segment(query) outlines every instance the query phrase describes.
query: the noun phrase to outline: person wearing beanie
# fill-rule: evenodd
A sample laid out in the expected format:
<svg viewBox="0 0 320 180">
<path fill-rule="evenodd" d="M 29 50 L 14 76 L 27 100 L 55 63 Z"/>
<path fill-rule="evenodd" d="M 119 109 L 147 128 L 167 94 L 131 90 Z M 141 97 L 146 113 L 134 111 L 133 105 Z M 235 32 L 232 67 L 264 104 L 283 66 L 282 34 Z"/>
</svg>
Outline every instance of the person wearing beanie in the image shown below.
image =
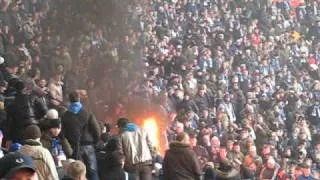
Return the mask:
<svg viewBox="0 0 320 180">
<path fill-rule="evenodd" d="M 40 140 L 44 148 L 48 149 L 51 153 L 55 161 L 56 166 L 58 171 L 59 177 L 62 177 L 64 173 L 63 170 L 62 165 L 62 161 L 63 161 L 72 156 L 73 151 L 71 146 L 68 140 L 65 138 L 61 132 L 61 123 L 60 119 L 45 119 L 45 127 L 46 127 L 43 132 Z M 54 118 L 57 116 L 52 116 L 50 117 Z"/>
<path fill-rule="evenodd" d="M 184 132 L 177 134 L 176 141 L 170 143 L 170 148 L 166 151 L 164 159 L 163 166 L 164 179 L 169 180 L 199 180 L 201 179 L 202 171 L 200 166 L 199 161 L 196 155 L 189 145 L 189 135 Z"/>
<path fill-rule="evenodd" d="M 55 180 L 59 179 L 54 160 L 51 154 L 47 149 L 43 147 L 40 141 L 41 136 L 42 136 L 40 128 L 36 125 L 30 125 L 25 128 L 23 135 L 24 141 L 23 145 L 20 150 L 20 153 L 26 156 L 30 156 L 32 158 L 36 168 L 36 173 L 37 173 L 40 180 Z"/>
</svg>

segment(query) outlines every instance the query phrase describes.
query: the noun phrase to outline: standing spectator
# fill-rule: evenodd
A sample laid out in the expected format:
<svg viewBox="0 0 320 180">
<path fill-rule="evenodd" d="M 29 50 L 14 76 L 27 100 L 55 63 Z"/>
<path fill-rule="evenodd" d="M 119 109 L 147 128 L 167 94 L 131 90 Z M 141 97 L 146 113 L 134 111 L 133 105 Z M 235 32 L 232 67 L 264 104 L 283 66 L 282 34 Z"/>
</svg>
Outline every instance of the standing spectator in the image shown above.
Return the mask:
<svg viewBox="0 0 320 180">
<path fill-rule="evenodd" d="M 189 136 L 185 133 L 181 133 L 177 135 L 176 141 L 171 143 L 170 145 L 170 149 L 166 152 L 164 159 L 163 166 L 164 179 L 169 180 L 200 180 L 201 175 L 202 173 L 198 159 L 196 155 L 193 151 L 189 145 Z"/>
<path fill-rule="evenodd" d="M 59 74 L 55 74 L 50 80 L 48 85 L 49 97 L 50 102 L 49 103 L 52 108 L 60 108 L 63 102 L 63 82 L 61 80 L 61 75 Z"/>
<path fill-rule="evenodd" d="M 124 118 L 120 118 L 117 123 L 117 124 L 120 129 L 120 135 L 118 144 L 119 152 L 125 156 L 125 169 L 127 172 L 135 174 L 136 178 L 142 180 L 152 180 L 152 162 L 153 158 L 152 145 L 147 133 L 134 124 L 129 122 L 129 120 Z"/>
<path fill-rule="evenodd" d="M 80 101 L 80 94 L 75 91 L 69 94 L 70 105 L 67 112 L 62 116 L 62 131 L 67 139 L 69 140 L 72 148 L 74 150 L 73 157 L 80 160 L 83 160 L 86 165 L 87 169 L 87 176 L 89 180 L 98 180 L 98 174 L 97 163 L 94 145 L 99 141 L 100 135 L 100 128 L 93 114 L 85 110 L 83 106 Z"/>
<path fill-rule="evenodd" d="M 12 142 L 21 142 L 22 140 L 23 133 L 23 129 L 29 125 L 37 124 L 39 123 L 37 118 L 35 117 L 40 117 L 45 115 L 46 111 L 46 109 L 43 105 L 39 99 L 33 97 L 28 94 L 25 94 L 24 91 L 25 87 L 23 82 L 19 81 L 16 84 L 15 89 L 17 90 L 17 94 L 13 102 L 8 108 L 8 115 L 9 133 L 9 137 Z"/>
<path fill-rule="evenodd" d="M 53 158 L 48 150 L 42 146 L 41 141 L 40 143 L 41 133 L 40 128 L 36 125 L 31 125 L 27 127 L 26 128 L 24 132 L 24 143 L 20 150 L 21 154 L 32 157 L 36 167 L 36 171 L 38 175 L 40 180 L 55 180 L 59 179 L 56 169 L 56 167 Z"/>
<path fill-rule="evenodd" d="M 65 161 L 67 158 L 72 156 L 73 152 L 73 151 L 69 142 L 63 135 L 61 132 L 61 123 L 60 119 L 45 119 L 43 124 L 45 124 L 45 126 L 44 131 L 41 137 L 41 142 L 43 146 L 44 147 L 50 151 L 55 161 L 55 165 L 56 165 L 59 176 L 59 177 L 63 177 L 64 173 L 62 165 L 62 161 Z"/>
</svg>

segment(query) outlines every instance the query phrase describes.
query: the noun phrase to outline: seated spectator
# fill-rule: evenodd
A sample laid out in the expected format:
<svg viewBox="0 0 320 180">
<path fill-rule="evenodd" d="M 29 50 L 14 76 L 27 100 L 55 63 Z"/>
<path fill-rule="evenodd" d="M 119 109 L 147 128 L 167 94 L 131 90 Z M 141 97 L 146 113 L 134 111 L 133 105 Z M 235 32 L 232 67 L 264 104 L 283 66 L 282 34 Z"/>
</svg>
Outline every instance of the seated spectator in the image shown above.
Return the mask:
<svg viewBox="0 0 320 180">
<path fill-rule="evenodd" d="M 15 153 L 10 153 L 6 155 L 1 159 L 0 160 L 0 170 L 1 168 L 0 175 L 0 179 L 25 180 L 23 179 L 32 180 L 39 180 L 38 176 L 36 172 L 36 167 L 33 162 L 31 158 L 28 156 L 22 155 L 22 154 L 18 152 L 13 152 Z"/>
</svg>

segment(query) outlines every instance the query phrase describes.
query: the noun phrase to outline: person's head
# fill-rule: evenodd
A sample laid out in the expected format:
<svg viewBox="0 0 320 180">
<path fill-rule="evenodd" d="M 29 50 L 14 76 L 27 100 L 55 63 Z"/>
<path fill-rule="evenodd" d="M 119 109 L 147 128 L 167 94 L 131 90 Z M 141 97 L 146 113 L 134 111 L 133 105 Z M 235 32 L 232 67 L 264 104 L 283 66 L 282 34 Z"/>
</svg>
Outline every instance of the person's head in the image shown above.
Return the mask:
<svg viewBox="0 0 320 180">
<path fill-rule="evenodd" d="M 197 138 L 195 134 L 190 134 L 189 140 L 190 142 L 190 146 L 193 147 L 197 146 Z"/>
<path fill-rule="evenodd" d="M 25 88 L 25 84 L 21 81 L 20 80 L 16 82 L 15 87 L 15 88 L 18 93 L 22 93 Z"/>
<path fill-rule="evenodd" d="M 117 122 L 117 125 L 119 129 L 125 128 L 126 126 L 130 121 L 126 118 L 119 118 Z"/>
<path fill-rule="evenodd" d="M 226 160 L 227 158 L 227 149 L 225 147 L 221 147 L 219 150 L 219 156 L 221 160 Z"/>
<path fill-rule="evenodd" d="M 125 162 L 125 156 L 120 153 L 121 152 L 115 151 L 112 153 L 112 157 L 111 160 L 113 163 L 113 165 L 117 166 L 121 166 L 123 169 Z"/>
<path fill-rule="evenodd" d="M 59 118 L 59 114 L 57 110 L 55 109 L 49 109 L 47 112 L 46 117 L 45 115 L 46 119 L 58 119 Z"/>
<path fill-rule="evenodd" d="M 311 170 L 309 165 L 305 164 L 302 169 L 302 171 L 303 175 L 307 177 L 311 174 Z"/>
<path fill-rule="evenodd" d="M 73 162 L 68 166 L 67 171 L 67 173 L 72 179 L 77 180 L 86 180 L 86 168 L 85 164 L 81 161 L 78 160 Z"/>
<path fill-rule="evenodd" d="M 176 140 L 176 141 L 187 144 L 189 144 L 189 135 L 187 133 L 183 132 L 178 134 L 177 133 Z"/>
<path fill-rule="evenodd" d="M 255 157 L 257 154 L 256 147 L 255 146 L 251 146 L 250 145 L 249 150 L 248 152 L 250 156 Z"/>
<path fill-rule="evenodd" d="M 220 147 L 220 141 L 218 137 L 216 136 L 215 136 L 211 138 L 211 146 L 214 147 L 218 147 L 216 148 Z"/>
<path fill-rule="evenodd" d="M 241 152 L 241 148 L 239 143 L 234 143 L 233 146 L 233 151 L 237 153 L 240 153 Z"/>
<path fill-rule="evenodd" d="M 180 122 L 177 122 L 175 126 L 175 130 L 177 134 L 178 132 L 178 134 L 184 132 L 184 124 Z"/>
<path fill-rule="evenodd" d="M 231 139 L 227 140 L 226 144 L 226 148 L 229 152 L 230 151 L 233 149 L 234 144 L 233 140 L 229 140 Z"/>
<path fill-rule="evenodd" d="M 34 69 L 29 70 L 27 74 L 27 75 L 33 79 L 39 79 L 40 77 L 40 70 L 36 68 L 32 68 Z"/>
<path fill-rule="evenodd" d="M 276 168 L 275 167 L 275 163 L 276 163 L 273 157 L 272 156 L 268 158 L 270 159 L 267 160 L 267 165 L 266 163 L 267 168 L 272 169 Z"/>
<path fill-rule="evenodd" d="M 22 180 L 38 180 L 38 175 L 37 177 L 36 169 L 32 161 L 31 157 L 25 156 L 18 152 L 13 152 L 15 153 L 10 153 L 6 155 L 1 159 L 0 160 L 0 179 L 5 178 L 3 179 Z"/>
<path fill-rule="evenodd" d="M 80 102 L 80 96 L 79 92 L 75 91 L 74 91 L 70 93 L 69 96 L 69 101 L 72 103 L 76 102 Z"/>
<path fill-rule="evenodd" d="M 26 127 L 23 133 L 24 133 L 23 136 L 24 140 L 40 140 L 41 136 L 41 131 L 39 127 L 40 126 L 34 125 L 30 125 Z"/>
<path fill-rule="evenodd" d="M 40 79 L 37 84 L 39 84 L 37 85 L 41 88 L 43 88 L 47 86 L 47 82 L 46 79 Z"/>
<path fill-rule="evenodd" d="M 61 130 L 61 123 L 60 119 L 51 119 L 46 121 L 49 121 L 48 128 L 48 130 L 53 137 L 57 137 L 60 134 Z"/>
</svg>

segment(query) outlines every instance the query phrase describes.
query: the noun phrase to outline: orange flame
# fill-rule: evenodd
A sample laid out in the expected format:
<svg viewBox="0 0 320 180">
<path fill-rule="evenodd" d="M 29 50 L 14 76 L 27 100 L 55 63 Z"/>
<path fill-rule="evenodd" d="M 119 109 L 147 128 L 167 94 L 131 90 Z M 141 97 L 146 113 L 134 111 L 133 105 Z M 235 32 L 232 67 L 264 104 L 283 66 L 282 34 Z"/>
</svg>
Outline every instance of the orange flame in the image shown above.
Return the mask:
<svg viewBox="0 0 320 180">
<path fill-rule="evenodd" d="M 151 142 L 153 146 L 159 149 L 160 147 L 160 143 L 159 139 L 160 139 L 159 127 L 157 123 L 156 119 L 152 118 L 148 118 L 148 119 L 143 120 L 142 128 L 147 132 Z"/>
</svg>

